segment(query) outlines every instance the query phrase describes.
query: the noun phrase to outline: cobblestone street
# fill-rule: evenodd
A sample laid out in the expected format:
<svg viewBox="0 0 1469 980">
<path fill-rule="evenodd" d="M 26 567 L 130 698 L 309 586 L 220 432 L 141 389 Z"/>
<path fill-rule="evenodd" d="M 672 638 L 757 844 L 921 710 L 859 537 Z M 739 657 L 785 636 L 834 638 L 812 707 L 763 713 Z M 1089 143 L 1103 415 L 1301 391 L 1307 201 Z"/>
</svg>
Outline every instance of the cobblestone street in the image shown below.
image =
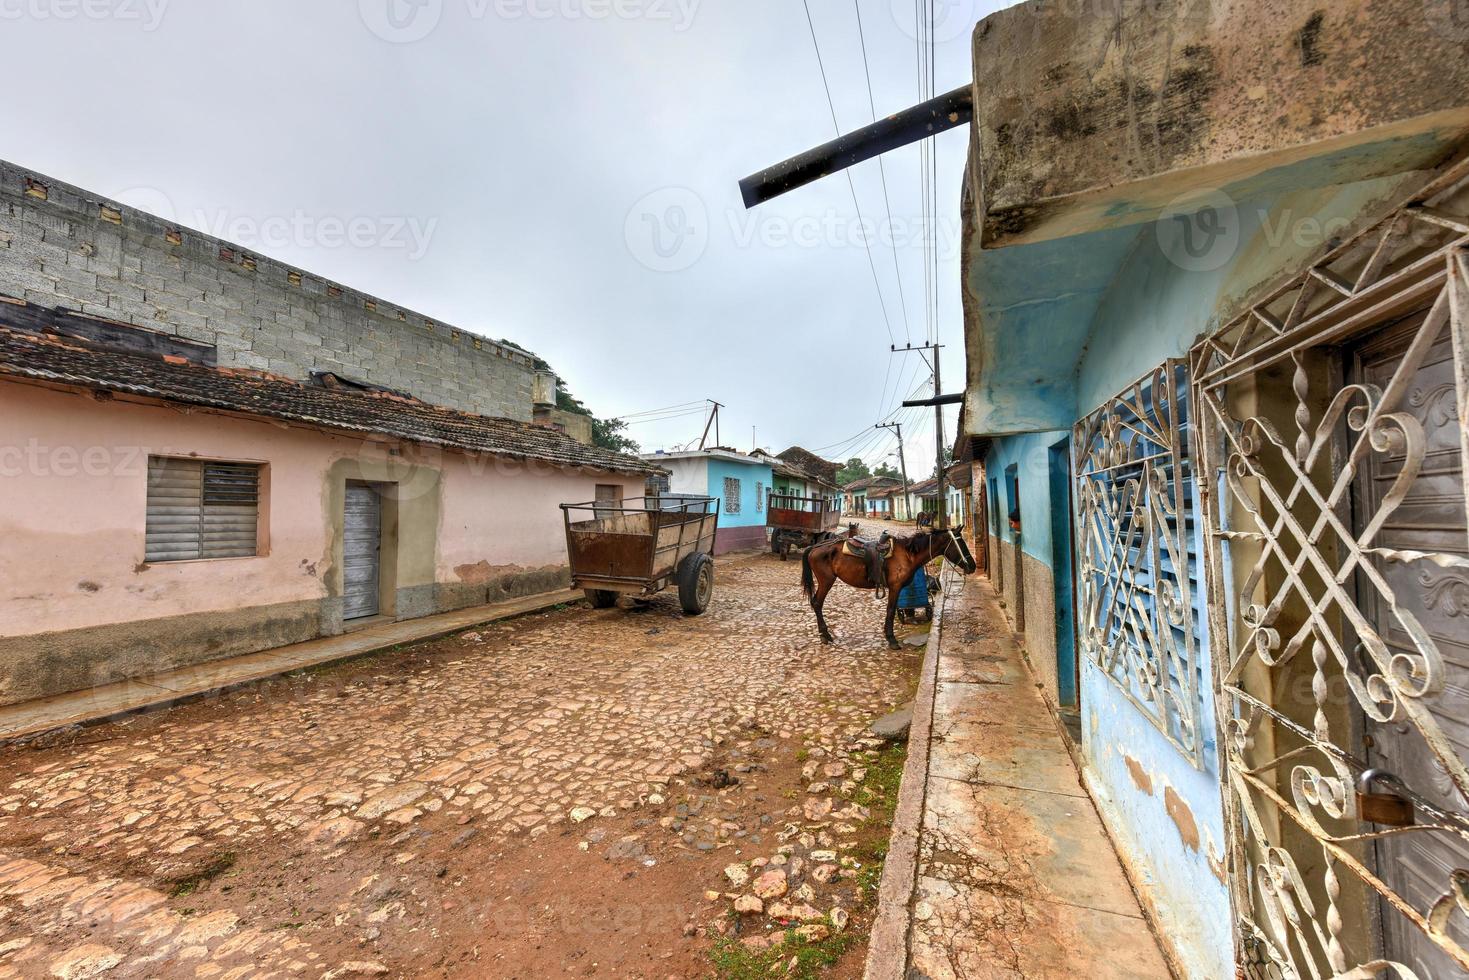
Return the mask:
<svg viewBox="0 0 1469 980">
<path fill-rule="evenodd" d="M 880 607 L 870 596 L 840 589 L 828 607 L 839 643 L 822 648 L 798 587 L 799 564 L 764 555 L 721 561 L 714 604 L 703 618 L 684 618 L 668 594 L 645 609 L 561 609 L 169 711 L 5 749 L 0 761 L 0 976 L 336 976 L 414 973 L 509 976 L 592 974 L 665 977 L 704 973 L 712 941 L 726 931 L 759 948 L 774 923 L 808 924 L 811 937 L 860 927 L 862 864 L 850 851 L 864 839 L 885 840 L 886 828 L 869 826 L 859 790 L 881 744 L 865 734 L 869 721 L 911 697 L 918 655 L 887 651 L 880 638 Z M 857 974 L 861 955 L 844 961 Z"/>
</svg>

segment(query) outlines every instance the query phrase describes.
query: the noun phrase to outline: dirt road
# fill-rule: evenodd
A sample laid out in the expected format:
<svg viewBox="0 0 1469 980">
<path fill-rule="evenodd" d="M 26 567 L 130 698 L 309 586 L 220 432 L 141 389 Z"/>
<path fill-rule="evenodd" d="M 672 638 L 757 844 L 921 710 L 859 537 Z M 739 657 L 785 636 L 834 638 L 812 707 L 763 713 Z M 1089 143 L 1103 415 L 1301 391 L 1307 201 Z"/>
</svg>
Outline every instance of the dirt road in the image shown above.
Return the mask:
<svg viewBox="0 0 1469 980">
<path fill-rule="evenodd" d="M 828 607 L 840 643 L 823 648 L 798 590 L 799 564 L 764 556 L 721 562 L 711 612 L 686 619 L 667 595 L 644 610 L 558 610 L 150 716 L 77 732 L 0 754 L 0 976 L 329 977 L 385 975 L 685 977 L 744 969 L 770 935 L 805 925 L 801 968 L 835 959 L 838 975 L 860 975 L 862 934 L 901 756 L 865 736 L 867 722 L 910 697 L 919 655 L 887 651 L 880 640 L 880 607 L 868 597 L 840 590 Z"/>
</svg>

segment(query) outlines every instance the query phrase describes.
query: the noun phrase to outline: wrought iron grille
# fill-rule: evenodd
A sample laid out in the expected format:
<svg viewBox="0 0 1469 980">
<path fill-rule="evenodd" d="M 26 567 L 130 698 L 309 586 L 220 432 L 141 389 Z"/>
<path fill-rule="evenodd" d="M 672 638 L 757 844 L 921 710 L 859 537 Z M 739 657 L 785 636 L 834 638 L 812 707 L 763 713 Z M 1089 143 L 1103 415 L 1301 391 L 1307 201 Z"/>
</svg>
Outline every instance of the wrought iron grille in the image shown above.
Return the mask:
<svg viewBox="0 0 1469 980">
<path fill-rule="evenodd" d="M 1198 620 L 1195 607 L 1197 565 L 1193 553 L 1194 530 L 1192 480 L 1186 442 L 1188 416 L 1186 364 L 1172 359 L 1076 425 L 1073 441 L 1077 479 L 1077 536 L 1080 636 L 1083 651 L 1195 766 L 1202 766 L 1202 742 L 1199 732 Z"/>
<path fill-rule="evenodd" d="M 1216 667 L 1231 875 L 1241 961 L 1251 976 L 1301 978 L 1447 977 L 1469 970 L 1469 776 L 1465 764 L 1469 629 L 1469 534 L 1463 527 L 1469 452 L 1469 166 L 1467 160 L 1292 280 L 1277 287 L 1192 352 L 1192 370 L 1202 484 L 1210 623 Z"/>
</svg>

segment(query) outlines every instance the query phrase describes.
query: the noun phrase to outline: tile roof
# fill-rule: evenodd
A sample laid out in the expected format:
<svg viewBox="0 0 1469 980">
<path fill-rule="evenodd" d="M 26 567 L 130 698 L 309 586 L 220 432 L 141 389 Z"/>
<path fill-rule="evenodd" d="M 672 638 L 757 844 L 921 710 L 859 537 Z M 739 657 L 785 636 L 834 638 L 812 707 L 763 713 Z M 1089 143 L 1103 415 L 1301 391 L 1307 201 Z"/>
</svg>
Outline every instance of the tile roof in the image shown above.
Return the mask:
<svg viewBox="0 0 1469 980">
<path fill-rule="evenodd" d="M 662 467 L 634 457 L 582 444 L 555 430 L 514 420 L 473 415 L 389 394 L 320 387 L 257 372 L 212 368 L 154 354 L 97 349 L 72 339 L 63 340 L 0 328 L 0 375 L 155 398 L 174 402 L 291 421 L 330 429 L 383 435 L 461 450 L 611 472 L 646 474 L 662 472 Z"/>
<path fill-rule="evenodd" d="M 859 491 L 872 488 L 895 487 L 900 485 L 901 481 L 890 477 L 878 476 L 870 476 L 847 484 L 843 489 L 850 491 Z"/>
</svg>

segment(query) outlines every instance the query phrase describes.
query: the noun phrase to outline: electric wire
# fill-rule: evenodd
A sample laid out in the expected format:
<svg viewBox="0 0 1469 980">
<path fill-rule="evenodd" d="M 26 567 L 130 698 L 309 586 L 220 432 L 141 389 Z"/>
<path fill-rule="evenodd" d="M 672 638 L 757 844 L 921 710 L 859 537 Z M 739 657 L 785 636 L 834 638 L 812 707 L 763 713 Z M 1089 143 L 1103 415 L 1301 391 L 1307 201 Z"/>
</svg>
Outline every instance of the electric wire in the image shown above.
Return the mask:
<svg viewBox="0 0 1469 980">
<path fill-rule="evenodd" d="M 903 317 L 905 332 L 905 340 L 911 342 L 911 331 L 902 276 L 898 260 L 897 247 L 894 235 L 896 228 L 892 213 L 883 157 L 878 155 L 877 160 L 879 168 L 885 208 L 889 225 L 889 245 L 892 256 L 896 280 L 900 297 L 900 307 Z M 860 8 L 860 0 L 852 0 L 857 22 L 863 64 L 869 98 L 870 112 L 873 124 L 877 122 L 874 91 L 872 83 L 869 60 Z"/>
<path fill-rule="evenodd" d="M 834 102 L 809 7 L 809 0 L 803 0 L 806 17 L 836 135 L 840 138 L 842 134 L 835 110 Z M 891 342 L 896 343 L 872 252 L 870 240 L 864 235 L 864 245 L 885 326 Z M 851 168 L 846 168 L 845 174 L 860 228 L 866 227 L 851 174 Z"/>
</svg>

